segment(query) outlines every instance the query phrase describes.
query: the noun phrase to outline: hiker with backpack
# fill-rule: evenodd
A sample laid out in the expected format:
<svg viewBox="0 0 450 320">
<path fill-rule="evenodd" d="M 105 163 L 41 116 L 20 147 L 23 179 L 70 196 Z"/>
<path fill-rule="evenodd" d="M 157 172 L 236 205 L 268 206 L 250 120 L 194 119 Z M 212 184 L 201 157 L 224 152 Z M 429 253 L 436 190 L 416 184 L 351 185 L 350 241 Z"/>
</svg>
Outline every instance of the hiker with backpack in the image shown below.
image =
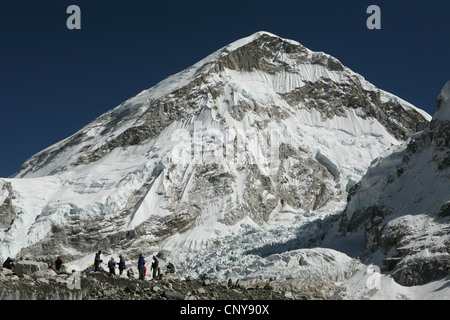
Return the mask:
<svg viewBox="0 0 450 320">
<path fill-rule="evenodd" d="M 59 272 L 61 271 L 62 263 L 63 265 L 62 256 L 58 256 L 54 264 L 56 271 Z"/>
<path fill-rule="evenodd" d="M 119 261 L 119 275 L 122 275 L 124 269 L 125 270 L 126 268 L 126 263 L 124 257 L 121 255 L 119 255 L 120 260 Z"/>
<path fill-rule="evenodd" d="M 14 266 L 15 262 L 15 260 L 9 257 L 4 261 L 3 266 L 3 268 L 6 268 L 12 270 Z"/>
<path fill-rule="evenodd" d="M 110 261 L 109 259 L 108 266 L 109 270 L 112 275 L 115 275 L 115 268 L 117 263 L 112 256 Z"/>
</svg>

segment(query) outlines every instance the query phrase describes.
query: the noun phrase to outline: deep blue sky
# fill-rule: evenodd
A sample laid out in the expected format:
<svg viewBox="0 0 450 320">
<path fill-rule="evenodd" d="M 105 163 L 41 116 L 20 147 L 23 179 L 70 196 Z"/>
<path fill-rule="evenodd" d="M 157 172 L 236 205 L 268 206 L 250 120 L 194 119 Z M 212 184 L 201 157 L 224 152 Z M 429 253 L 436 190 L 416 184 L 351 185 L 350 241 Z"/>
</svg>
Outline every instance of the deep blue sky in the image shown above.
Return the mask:
<svg viewBox="0 0 450 320">
<path fill-rule="evenodd" d="M 310 49 L 330 54 L 380 88 L 395 94 L 432 114 L 435 110 L 435 100 L 445 82 L 450 79 L 450 0 L 413 1 L 283 0 L 271 1 L 257 0 L 197 1 L 128 1 L 42 0 L 38 1 L 1 1 L 0 6 L 0 177 L 7 177 L 16 172 L 24 161 L 37 152 L 69 136 L 100 115 L 143 90 L 149 88 L 170 75 L 182 70 L 227 44 L 261 30 L 268 31 L 285 38 L 296 40 Z M 73 3 L 81 8 L 81 30 L 66 29 L 67 7 Z M 374 3 L 381 8 L 381 30 L 368 30 L 366 8 Z"/>
</svg>

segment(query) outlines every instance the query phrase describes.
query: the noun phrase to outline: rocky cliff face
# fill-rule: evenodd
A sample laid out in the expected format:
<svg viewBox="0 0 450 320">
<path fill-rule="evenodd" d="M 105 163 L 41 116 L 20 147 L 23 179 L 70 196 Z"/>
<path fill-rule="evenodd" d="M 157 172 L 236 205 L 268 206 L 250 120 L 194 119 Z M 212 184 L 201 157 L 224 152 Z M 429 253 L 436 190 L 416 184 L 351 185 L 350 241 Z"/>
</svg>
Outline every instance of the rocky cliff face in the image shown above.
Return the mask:
<svg viewBox="0 0 450 320">
<path fill-rule="evenodd" d="M 78 259 L 97 250 L 135 254 L 143 250 L 148 253 L 168 249 L 183 260 L 183 253 L 220 247 L 224 243 L 233 243 L 226 238 L 249 230 L 241 227 L 263 228 L 284 215 L 290 215 L 288 224 L 301 223 L 318 213 L 322 218 L 330 208 L 340 208 L 347 198 L 347 193 L 366 171 L 371 161 L 428 125 L 429 116 L 397 97 L 377 88 L 327 54 L 310 50 L 295 41 L 283 39 L 270 33 L 260 32 L 226 46 L 189 68 L 144 91 L 96 119 L 72 136 L 42 151 L 26 161 L 13 179 L 0 179 L 1 257 L 27 255 L 44 258 L 60 254 L 69 259 Z M 253 244 L 253 249 L 264 246 L 267 239 L 262 238 Z"/>
<path fill-rule="evenodd" d="M 350 193 L 350 200 L 341 223 L 341 232 L 346 233 L 364 232 L 367 249 L 366 255 L 372 257 L 378 253 L 382 256 L 382 264 L 386 270 L 393 272 L 394 280 L 403 285 L 419 285 L 449 276 L 450 258 L 450 217 L 449 212 L 450 194 L 448 186 L 450 177 L 449 155 L 450 151 L 450 120 L 440 116 L 445 114 L 449 105 L 445 93 L 449 83 L 447 83 L 438 99 L 437 112 L 428 128 L 413 136 L 393 153 L 387 157 L 378 160 L 368 171 L 361 181 Z"/>
</svg>

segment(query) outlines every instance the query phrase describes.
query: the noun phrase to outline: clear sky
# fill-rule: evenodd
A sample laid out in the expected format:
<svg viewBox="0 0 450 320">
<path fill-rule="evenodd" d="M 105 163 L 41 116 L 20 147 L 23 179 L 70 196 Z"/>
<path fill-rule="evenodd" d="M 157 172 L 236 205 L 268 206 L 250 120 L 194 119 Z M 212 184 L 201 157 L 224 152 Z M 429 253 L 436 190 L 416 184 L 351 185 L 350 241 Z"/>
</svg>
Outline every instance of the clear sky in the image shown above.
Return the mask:
<svg viewBox="0 0 450 320">
<path fill-rule="evenodd" d="M 450 79 L 450 0 L 436 0 L 425 1 L 307 0 L 238 0 L 141 1 L 42 0 L 38 1 L 0 1 L 0 177 L 7 177 L 15 173 L 30 156 L 76 132 L 95 118 L 145 89 L 149 88 L 165 78 L 190 66 L 207 55 L 236 40 L 262 30 L 298 41 L 310 49 L 330 54 L 380 88 L 397 95 L 432 114 L 435 110 L 435 100 L 446 81 Z M 377 4 L 381 10 L 381 30 L 369 30 L 366 26 L 368 5 Z M 66 25 L 68 6 L 75 4 L 81 8 L 81 30 L 69 30 Z"/>
</svg>

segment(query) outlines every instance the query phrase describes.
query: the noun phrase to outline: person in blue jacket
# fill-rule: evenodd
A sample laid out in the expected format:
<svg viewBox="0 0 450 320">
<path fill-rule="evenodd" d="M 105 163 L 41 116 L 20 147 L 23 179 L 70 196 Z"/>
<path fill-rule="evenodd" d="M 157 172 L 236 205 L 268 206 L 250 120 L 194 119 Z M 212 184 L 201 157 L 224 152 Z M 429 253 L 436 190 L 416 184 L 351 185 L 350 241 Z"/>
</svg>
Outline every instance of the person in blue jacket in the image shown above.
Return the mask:
<svg viewBox="0 0 450 320">
<path fill-rule="evenodd" d="M 115 267 L 117 263 L 112 256 L 111 259 L 108 263 L 108 267 L 110 271 L 110 274 L 115 275 Z"/>
<path fill-rule="evenodd" d="M 144 280 L 145 274 L 145 260 L 142 254 L 142 252 L 139 256 L 138 265 L 139 276 L 139 280 Z"/>
</svg>

